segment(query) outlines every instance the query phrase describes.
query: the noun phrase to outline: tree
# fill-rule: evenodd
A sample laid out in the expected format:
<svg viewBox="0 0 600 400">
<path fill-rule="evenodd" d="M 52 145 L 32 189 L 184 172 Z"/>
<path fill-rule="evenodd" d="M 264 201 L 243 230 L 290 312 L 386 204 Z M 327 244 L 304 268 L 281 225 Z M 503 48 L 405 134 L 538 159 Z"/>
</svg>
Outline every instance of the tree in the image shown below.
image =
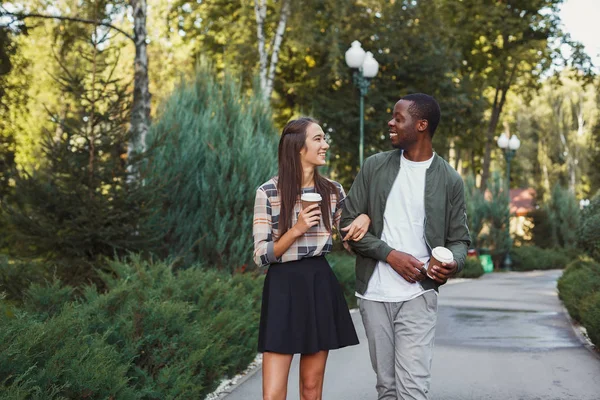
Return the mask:
<svg viewBox="0 0 600 400">
<path fill-rule="evenodd" d="M 508 199 L 506 182 L 502 180 L 498 173 L 494 173 L 488 182 L 488 186 L 490 193 L 490 200 L 488 201 L 489 219 L 489 233 L 487 237 L 487 241 L 491 248 L 492 257 L 496 268 L 499 268 L 512 245 L 512 239 L 509 233 L 510 219 L 509 203 Z"/>
<path fill-rule="evenodd" d="M 153 160 L 147 182 L 149 186 L 164 187 L 160 197 L 161 205 L 150 222 L 158 228 L 158 235 L 163 239 L 159 251 L 162 256 L 170 256 L 176 263 L 188 265 L 196 263 L 233 272 L 252 263 L 252 216 L 256 188 L 276 173 L 277 136 L 272 125 L 271 109 L 264 101 L 259 88 L 252 94 L 243 94 L 238 78 L 226 75 L 222 81 L 218 80 L 212 67 L 203 62 L 198 67 L 195 78 L 190 81 L 183 81 L 164 105 L 150 135 L 151 143 L 160 143 Z"/>
<path fill-rule="evenodd" d="M 490 172 L 491 157 L 494 146 L 494 138 L 510 89 L 516 86 L 525 89 L 536 87 L 540 76 L 549 69 L 555 59 L 564 64 L 568 61 L 560 60 L 561 52 L 554 48 L 552 40 L 558 39 L 572 48 L 571 62 L 577 68 L 583 70 L 586 77 L 591 75 L 591 66 L 589 57 L 585 56 L 580 45 L 571 41 L 569 37 L 560 31 L 560 20 L 557 9 L 563 0 L 494 1 L 470 0 L 461 2 L 444 1 L 444 16 L 451 25 L 455 26 L 454 35 L 462 49 L 464 71 L 476 75 L 476 80 L 482 83 L 481 88 L 485 94 L 488 90 L 491 100 L 491 112 L 485 132 L 485 144 L 481 176 L 481 190 L 484 191 Z"/>
<path fill-rule="evenodd" d="M 68 44 L 77 51 L 79 65 L 68 67 L 57 57 L 62 72 L 54 77 L 63 90 L 63 108 L 48 111 L 55 128 L 44 131 L 43 153 L 46 163 L 31 173 L 24 170 L 15 173 L 15 192 L 3 206 L 14 235 L 11 239 L 11 253 L 24 257 L 42 257 L 57 263 L 59 276 L 71 283 L 81 283 L 95 276 L 94 268 L 103 257 L 123 255 L 128 251 L 145 249 L 152 240 L 140 227 L 139 221 L 145 218 L 151 207 L 152 188 L 142 185 L 141 181 L 127 182 L 127 166 L 134 161 L 125 157 L 129 135 L 127 129 L 130 111 L 128 88 L 112 75 L 119 56 L 110 48 L 102 49 L 108 36 L 99 36 L 95 27 L 87 29 L 89 37 L 77 36 Z"/>
<path fill-rule="evenodd" d="M 14 12 L 0 6 L 0 15 L 12 18 L 8 23 L 9 26 L 21 24 L 28 19 L 47 19 L 73 22 L 105 28 L 119 32 L 133 42 L 135 46 L 134 75 L 134 99 L 132 104 L 131 123 L 131 140 L 128 153 L 130 157 L 136 152 L 143 151 L 146 147 L 146 137 L 150 121 L 150 106 L 151 98 L 149 87 L 146 29 L 147 5 L 146 0 L 130 0 L 131 4 L 134 22 L 133 36 L 111 22 L 113 15 L 123 11 L 123 6 L 127 4 L 117 0 L 112 3 L 108 0 L 101 0 L 90 6 L 92 17 L 78 17 L 66 15 L 57 15 L 49 13 L 45 5 L 40 12 Z M 112 13 L 106 12 L 108 4 L 111 4 Z M 81 10 L 79 5 L 75 4 L 73 8 Z"/>
</svg>

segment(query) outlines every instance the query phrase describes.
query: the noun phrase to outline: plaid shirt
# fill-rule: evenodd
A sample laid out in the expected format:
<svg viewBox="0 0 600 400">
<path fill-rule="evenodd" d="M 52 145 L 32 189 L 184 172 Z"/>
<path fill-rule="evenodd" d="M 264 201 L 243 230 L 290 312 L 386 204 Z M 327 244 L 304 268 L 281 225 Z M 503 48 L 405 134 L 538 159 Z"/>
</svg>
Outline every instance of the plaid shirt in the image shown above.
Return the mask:
<svg viewBox="0 0 600 400">
<path fill-rule="evenodd" d="M 280 238 L 283 233 L 279 231 L 278 225 L 281 200 L 278 193 L 275 177 L 263 184 L 257 189 L 254 208 L 253 230 L 254 248 L 254 261 L 259 266 L 265 266 L 276 262 L 280 263 L 299 260 L 303 258 L 328 254 L 332 248 L 332 237 L 331 232 L 327 231 L 322 219 L 318 225 L 312 227 L 303 235 L 297 239 L 281 257 L 276 258 L 274 252 L 274 243 Z M 332 193 L 330 200 L 332 226 L 338 228 L 345 197 L 344 188 L 337 182 L 329 180 L 337 187 L 337 193 Z M 294 209 L 291 227 L 297 222 L 298 214 L 301 210 L 300 196 L 298 196 Z M 315 193 L 315 188 L 303 188 L 301 193 Z"/>
</svg>

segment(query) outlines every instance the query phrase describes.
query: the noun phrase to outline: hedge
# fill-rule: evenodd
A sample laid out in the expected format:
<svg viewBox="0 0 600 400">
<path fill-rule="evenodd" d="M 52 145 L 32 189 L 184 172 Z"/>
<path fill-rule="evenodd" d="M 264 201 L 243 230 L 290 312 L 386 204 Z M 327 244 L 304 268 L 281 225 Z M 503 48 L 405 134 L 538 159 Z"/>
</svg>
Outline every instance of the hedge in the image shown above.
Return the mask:
<svg viewBox="0 0 600 400">
<path fill-rule="evenodd" d="M 480 261 L 476 258 L 472 257 L 467 257 L 463 270 L 458 274 L 457 273 L 456 278 L 477 278 L 483 275 L 484 271 Z"/>
<path fill-rule="evenodd" d="M 574 261 L 568 265 L 558 282 L 559 296 L 573 319 L 583 324 L 587 331 L 590 338 L 596 346 L 600 346 L 600 264 L 589 258 L 583 258 Z"/>
<path fill-rule="evenodd" d="M 255 274 L 231 275 L 198 267 L 174 271 L 166 263 L 152 263 L 133 258 L 128 263 L 112 262 L 104 279 L 109 290 L 100 294 L 94 286 L 83 289 L 81 297 L 73 300 L 73 289 L 54 282 L 43 285 L 35 284 L 25 293 L 23 307 L 16 308 L 5 300 L 0 300 L 0 380 L 0 399 L 54 399 L 75 398 L 98 399 L 133 399 L 202 398 L 216 389 L 222 377 L 234 375 L 244 369 L 255 357 L 262 285 L 264 276 Z"/>
<path fill-rule="evenodd" d="M 574 250 L 554 249 L 544 249 L 536 246 L 524 245 L 526 246 L 514 247 L 511 251 L 512 269 L 517 271 L 545 270 L 550 269 L 563 269 L 577 256 L 578 252 Z"/>
</svg>

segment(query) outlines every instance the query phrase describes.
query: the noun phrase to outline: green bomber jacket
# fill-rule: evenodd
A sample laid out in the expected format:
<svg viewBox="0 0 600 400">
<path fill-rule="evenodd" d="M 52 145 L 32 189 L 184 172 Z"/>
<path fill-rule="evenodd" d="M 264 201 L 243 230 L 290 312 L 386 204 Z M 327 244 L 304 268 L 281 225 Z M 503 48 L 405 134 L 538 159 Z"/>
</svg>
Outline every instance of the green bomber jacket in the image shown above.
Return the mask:
<svg viewBox="0 0 600 400">
<path fill-rule="evenodd" d="M 386 261 L 387 256 L 394 249 L 381 240 L 384 223 L 384 214 L 389 194 L 400 169 L 401 149 L 375 154 L 367 159 L 357 176 L 345 200 L 340 226 L 345 228 L 358 216 L 363 213 L 368 215 L 371 220 L 368 232 L 359 242 L 348 241 L 356 254 L 356 292 L 364 294 L 378 261 Z M 458 265 L 458 272 L 463 269 L 471 236 L 468 229 L 464 193 L 464 185 L 461 177 L 444 159 L 434 153 L 434 158 L 426 173 L 424 201 L 425 210 L 424 231 L 425 241 L 429 251 L 438 246 L 444 246 L 451 250 Z M 439 284 L 428 277 L 420 283 L 425 290 L 432 289 L 438 290 Z"/>
</svg>

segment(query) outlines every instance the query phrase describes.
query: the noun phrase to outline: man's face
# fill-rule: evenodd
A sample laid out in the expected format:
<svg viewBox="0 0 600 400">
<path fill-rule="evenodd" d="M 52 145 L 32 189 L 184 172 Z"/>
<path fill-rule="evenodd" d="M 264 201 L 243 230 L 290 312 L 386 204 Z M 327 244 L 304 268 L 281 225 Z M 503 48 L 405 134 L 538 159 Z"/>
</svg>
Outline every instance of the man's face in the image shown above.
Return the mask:
<svg viewBox="0 0 600 400">
<path fill-rule="evenodd" d="M 417 142 L 419 132 L 417 128 L 419 121 L 413 118 L 409 113 L 408 109 L 412 102 L 404 100 L 400 100 L 395 105 L 392 118 L 388 123 L 389 135 L 393 148 L 406 149 Z"/>
</svg>

